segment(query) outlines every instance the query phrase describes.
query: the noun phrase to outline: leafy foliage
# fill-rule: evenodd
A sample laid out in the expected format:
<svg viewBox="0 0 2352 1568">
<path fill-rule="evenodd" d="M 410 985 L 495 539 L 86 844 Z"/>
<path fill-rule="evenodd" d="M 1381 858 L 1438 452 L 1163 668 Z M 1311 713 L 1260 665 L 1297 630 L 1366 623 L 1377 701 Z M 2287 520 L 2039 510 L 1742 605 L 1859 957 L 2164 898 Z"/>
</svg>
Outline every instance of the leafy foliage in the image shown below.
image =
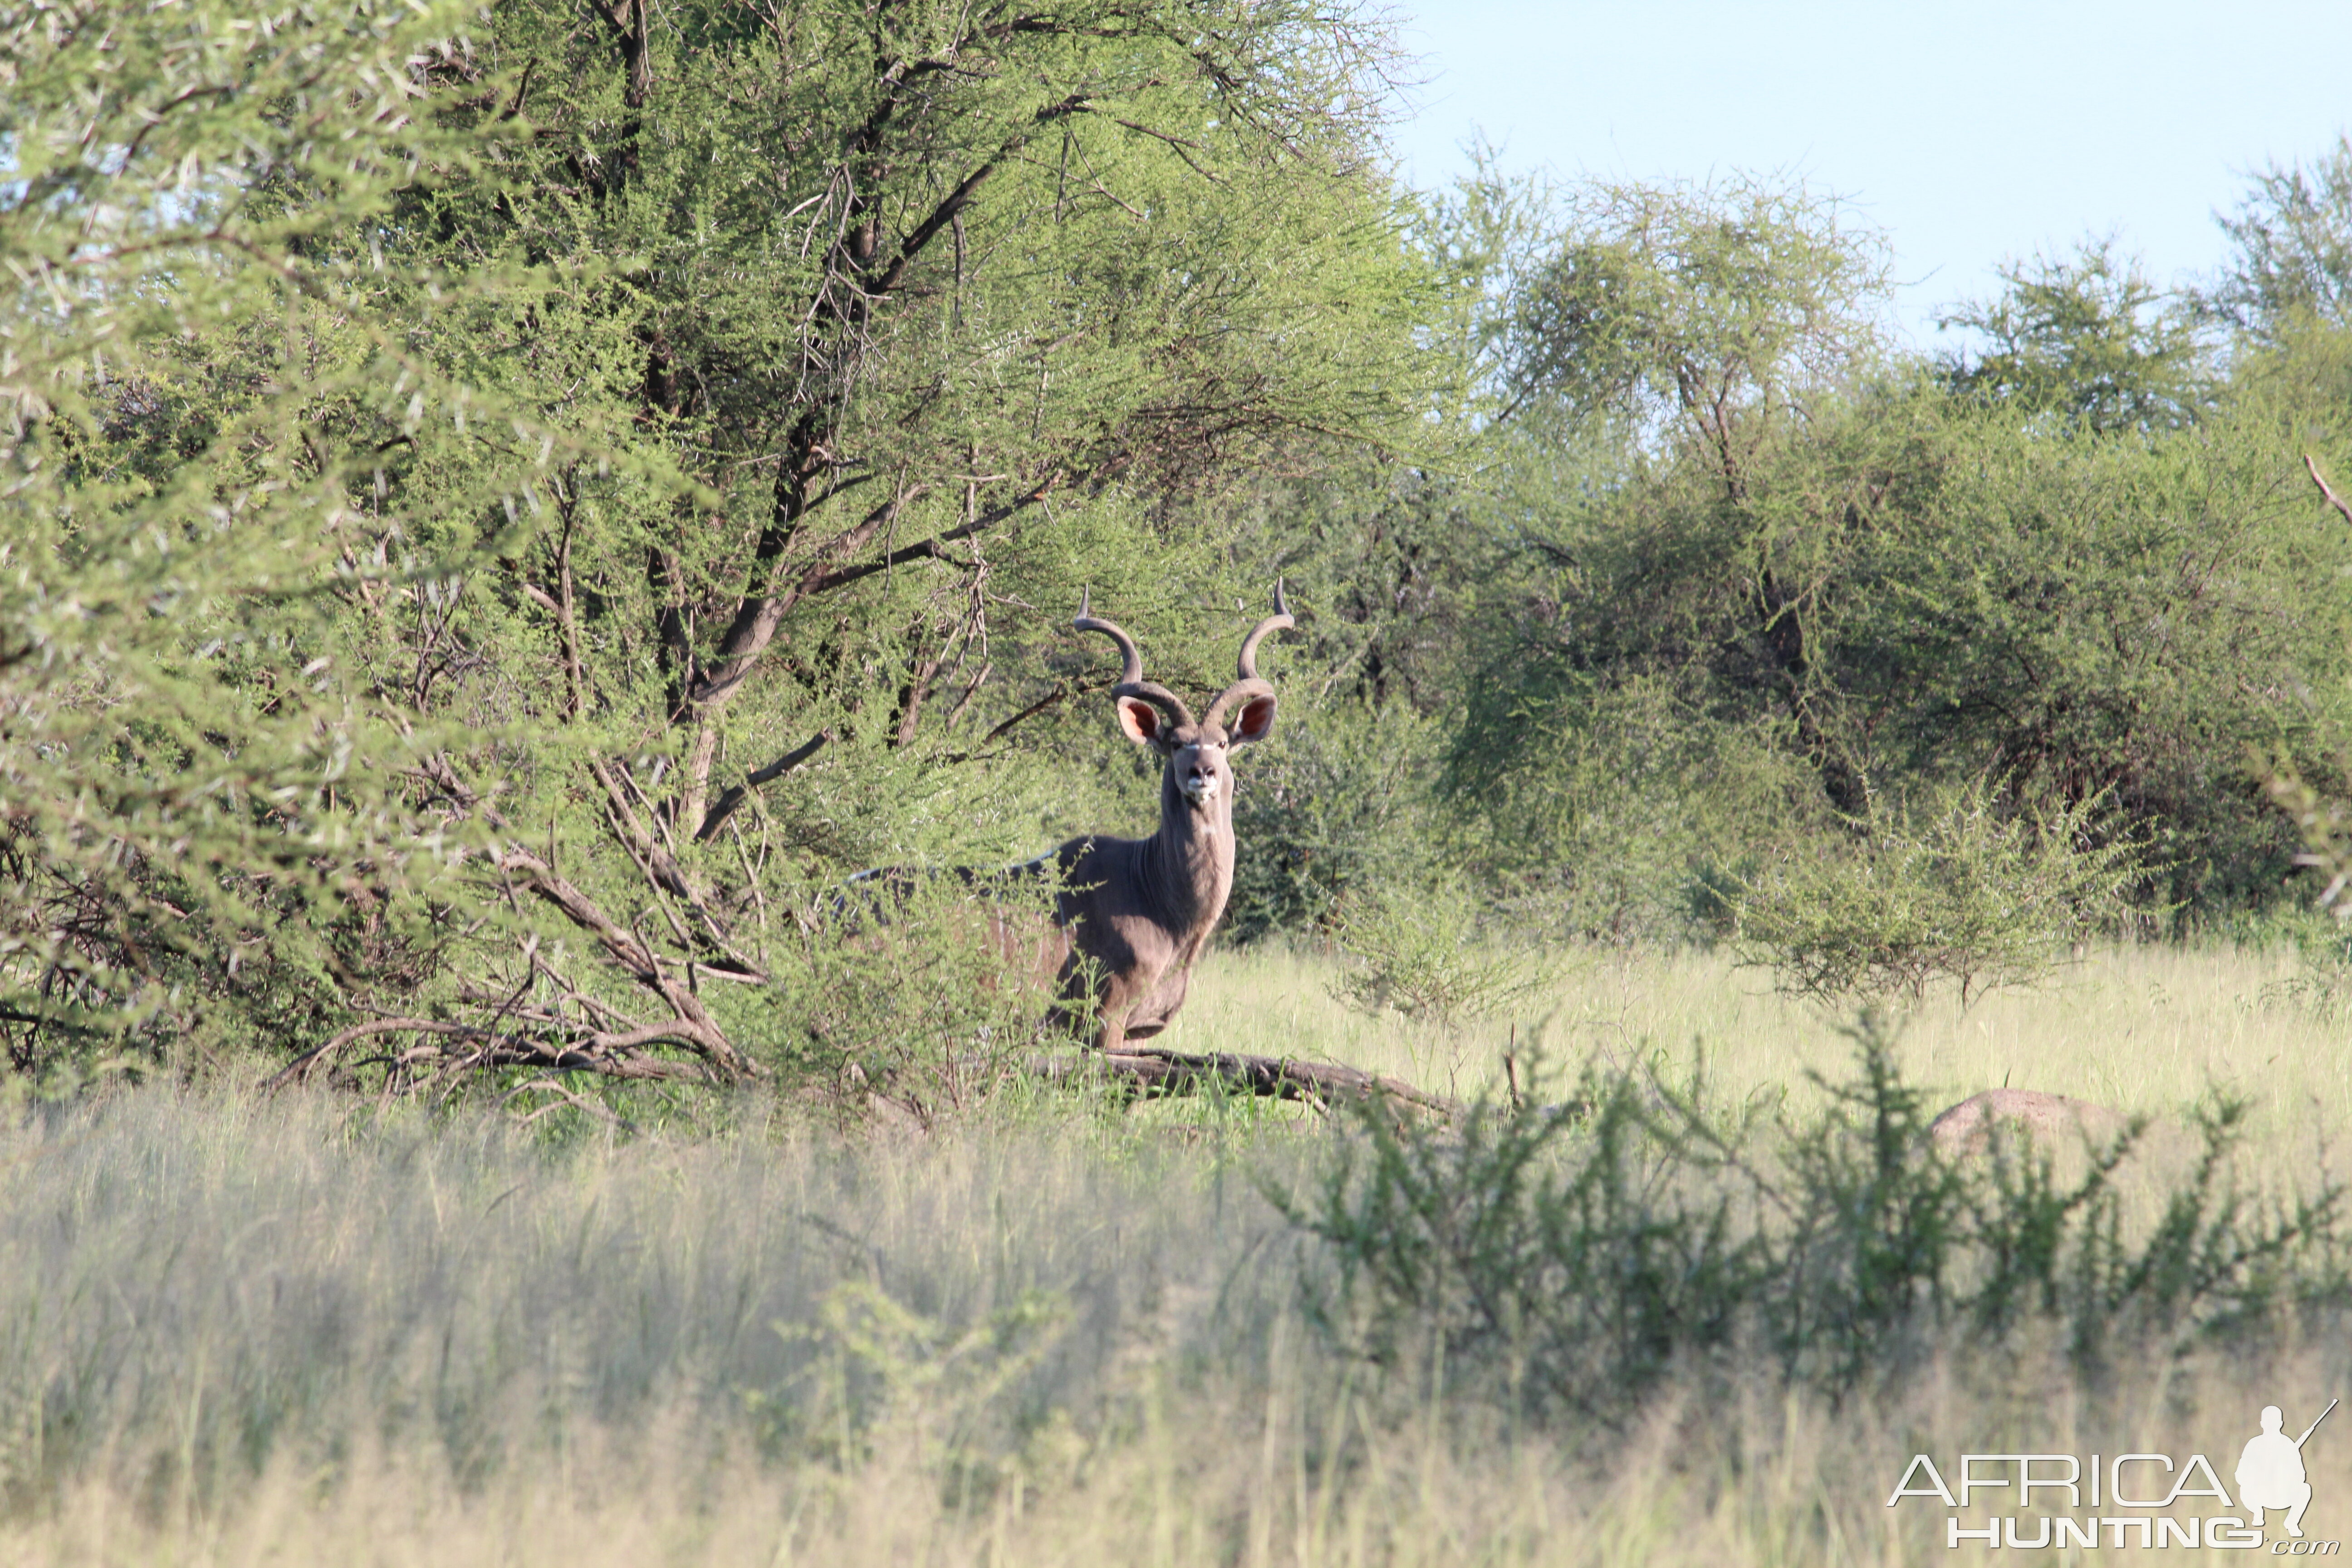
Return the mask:
<svg viewBox="0 0 2352 1568">
<path fill-rule="evenodd" d="M 2318 323 L 2340 328 L 2352 322 L 2347 305 L 2352 304 L 2352 140 L 2340 135 L 2336 144 L 2307 163 L 2269 163 L 2258 174 L 2234 215 L 2221 222 L 2238 254 L 2200 302 L 2206 310 L 2260 341 L 2275 346 Z"/>
<path fill-rule="evenodd" d="M 1326 702 L 1297 714 L 1287 708 L 1275 740 L 1252 756 L 1235 807 L 1236 864 L 1227 921 L 1233 939 L 1245 943 L 1277 932 L 1306 933 L 1331 928 L 1344 907 L 1360 906 L 1391 886 L 1425 879 L 1440 858 L 1440 823 L 1428 793 L 1436 727 L 1400 702 L 1384 713 L 1347 703 Z"/>
<path fill-rule="evenodd" d="M 2130 1219 L 2121 1167 L 2140 1142 L 2140 1126 L 2085 1149 L 2075 1172 L 2062 1176 L 2057 1150 L 2008 1141 L 1979 1163 L 1953 1163 L 1927 1142 L 1926 1097 L 1895 1070 L 1884 1027 L 1868 1020 L 1857 1030 L 1856 1068 L 1816 1118 L 1712 1104 L 1702 1076 L 1676 1085 L 1654 1070 L 1586 1069 L 1563 1104 L 1484 1102 L 1459 1129 L 1402 1125 L 1377 1106 L 1365 1111 L 1346 1156 L 1302 1195 L 1268 1193 L 1297 1228 L 1320 1242 L 1329 1273 L 1310 1296 L 1314 1319 L 1337 1345 L 1390 1367 L 1440 1354 L 1449 1387 L 1475 1383 L 1534 1415 L 1622 1416 L 1671 1373 L 1708 1384 L 1769 1356 L 1785 1380 L 1837 1393 L 1899 1373 L 1936 1349 L 2001 1347 L 2055 1328 L 2079 1368 L 2092 1374 L 2185 1352 L 2208 1336 L 2284 1331 L 2343 1288 L 2338 1186 L 2266 1201 L 2234 1173 L 2244 1106 L 2222 1100 L 2200 1112 L 2200 1157 L 2160 1191 L 2152 1217 Z"/>
<path fill-rule="evenodd" d="M 2053 970 L 2074 944 L 2131 921 L 2132 897 L 2148 871 L 2141 847 L 2106 832 L 2098 799 L 2056 808 L 2043 817 L 2006 810 L 1990 783 L 1976 780 L 1925 811 L 1902 802 L 1877 814 L 1847 853 L 1800 854 L 1777 862 L 1743 885 L 1731 900 L 1742 960 L 1772 968 L 1783 991 L 1827 1002 L 1901 991 L 1917 1001 L 1935 983 L 1951 981 L 1963 1005 L 1990 988 L 2032 984 Z"/>
<path fill-rule="evenodd" d="M 37 1069 L 59 1052 L 131 1038 L 152 1050 L 217 1044 L 239 1014 L 271 1028 L 311 1026 L 352 976 L 411 986 L 436 972 L 448 934 L 446 873 L 462 849 L 411 795 L 403 773 L 440 738 L 436 713 L 397 721 L 367 697 L 352 629 L 363 609 L 421 632 L 412 679 L 427 688 L 447 668 L 430 643 L 460 589 L 445 575 L 446 532 L 407 524 L 386 488 L 424 443 L 466 468 L 443 487 L 450 512 L 501 520 L 544 502 L 554 457 L 593 433 L 547 426 L 477 392 L 417 350 L 417 338 L 468 305 L 469 289 L 393 277 L 332 242 L 425 170 L 458 173 L 487 155 L 484 139 L 416 116 L 416 98 L 446 62 L 454 11 L 359 4 L 257 27 L 217 9 L 25 11 L 12 18 L 6 130 L 13 179 L 0 198 L 0 246 L 12 279 L 0 314 L 0 500 L 7 517 L 0 689 L 0 1007 L 16 1067 Z"/>
<path fill-rule="evenodd" d="M 1886 286 L 1884 242 L 1874 230 L 1848 222 L 1835 204 L 1794 187 L 1741 177 L 1712 186 L 1596 185 L 1572 207 L 1559 251 L 1529 277 L 1514 301 L 1508 375 L 1524 395 L 1543 392 L 1582 410 L 1618 410 L 1692 444 L 1736 496 L 1746 462 L 1810 395 L 1843 382 L 1874 346 L 1871 309 Z"/>
<path fill-rule="evenodd" d="M 1038 761 L 1105 672 L 1058 627 L 1087 581 L 1188 680 L 1232 568 L 1210 501 L 1237 468 L 1310 433 L 1377 446 L 1418 411 L 1407 311 L 1421 279 L 1370 159 L 1382 37 L 1342 10 L 1187 1 L 1053 7 L 696 5 L 375 9 L 360 0 L 255 26 L 218 5 L 26 12 L 9 88 L 7 481 L 12 643 L 6 649 L 5 1009 L 15 1064 L 36 1071 L 117 1047 L 292 1046 L 424 1077 L 489 1067 L 729 1079 L 859 1055 L 767 1024 L 778 1005 L 814 1029 L 858 960 L 813 954 L 787 914 L 844 872 L 887 857 L 1007 858 L 1101 819 L 1118 780 Z M 873 1017 L 823 1026 L 837 1042 L 968 1039 L 973 963 L 944 929 Z"/>
<path fill-rule="evenodd" d="M 2000 269 L 2008 288 L 1995 300 L 1960 307 L 1937 324 L 1971 330 L 1987 342 L 1973 360 L 1962 353 L 1947 361 L 1950 383 L 1962 394 L 2013 405 L 2025 414 L 2056 413 L 2096 431 L 2175 426 L 2192 421 L 2210 397 L 2211 377 L 2204 346 L 2184 308 L 2163 298 L 2131 259 L 2110 239 L 2083 244 L 2073 258 L 2011 263 Z"/>
<path fill-rule="evenodd" d="M 1540 953 L 1506 943 L 1482 918 L 1481 900 L 1458 884 L 1406 883 L 1378 889 L 1342 903 L 1338 942 L 1356 965 L 1343 972 L 1332 988 L 1339 998 L 1374 1016 L 1386 1009 L 1443 1026 L 1503 1011 L 1538 991 L 1550 976 L 1552 966 Z"/>
<path fill-rule="evenodd" d="M 1478 627 L 1444 779 L 1498 867 L 1559 868 L 1589 889 L 1597 876 L 1636 868 L 1641 887 L 1567 909 L 1580 930 L 1658 924 L 1692 883 L 1840 833 L 1836 821 L 1872 816 L 1870 780 L 1932 790 L 1995 772 L 2034 810 L 2060 810 L 2107 790 L 2121 824 L 2168 868 L 2146 900 L 2200 921 L 2271 904 L 2290 866 L 2293 840 L 2264 803 L 2246 763 L 2251 748 L 2278 748 L 2330 779 L 2347 729 L 2340 525 L 2294 478 L 2273 405 L 2253 399 L 2185 428 L 2087 438 L 2043 429 L 2017 411 L 1971 407 L 1936 384 L 1905 378 L 1864 388 L 1752 464 L 1736 502 L 1705 465 L 1640 466 L 1617 485 L 1576 484 L 1572 468 L 1475 514 L 1512 547 L 1480 598 L 1496 612 Z"/>
</svg>

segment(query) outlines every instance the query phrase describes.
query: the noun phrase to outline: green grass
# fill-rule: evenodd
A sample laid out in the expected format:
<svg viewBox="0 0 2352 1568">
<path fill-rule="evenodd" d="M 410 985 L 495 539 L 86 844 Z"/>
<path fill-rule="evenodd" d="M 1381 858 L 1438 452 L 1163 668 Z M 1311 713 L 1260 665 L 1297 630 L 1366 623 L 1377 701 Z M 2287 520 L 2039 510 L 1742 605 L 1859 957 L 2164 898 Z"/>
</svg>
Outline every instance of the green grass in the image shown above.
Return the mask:
<svg viewBox="0 0 2352 1568">
<path fill-rule="evenodd" d="M 1962 1011 L 1948 991 L 1893 1015 L 1900 1028 L 1897 1055 L 1907 1079 L 1955 1100 L 2001 1085 L 2064 1094 L 2158 1117 L 2174 1116 L 2218 1087 L 2252 1100 L 2265 1135 L 2352 1125 L 2352 1074 L 2344 1070 L 2345 1016 L 2311 1005 L 2294 985 L 2303 971 L 2293 952 L 2137 947 L 2095 951 L 2039 988 L 1999 992 Z M 1171 1043 L 1179 1048 L 1318 1055 L 1465 1098 L 1497 1087 L 1506 1051 L 1537 1045 L 1557 1062 L 1594 1055 L 1631 1063 L 1662 1051 L 1679 1064 L 1703 1049 L 1710 1075 L 1727 1093 L 1801 1089 L 1805 1072 L 1842 1074 L 1850 1059 L 1852 1015 L 1775 994 L 1768 973 L 1737 968 L 1722 954 L 1579 953 L 1558 983 L 1510 1015 L 1444 1029 L 1352 1012 L 1331 996 L 1328 962 L 1317 956 L 1264 950 L 1220 955 L 1204 968 Z"/>
<path fill-rule="evenodd" d="M 1410 1358 L 1385 1371 L 1342 1354 L 1300 1308 L 1316 1254 L 1264 1199 L 1325 1170 L 1332 1131 L 1296 1111 L 1199 1103 L 1123 1112 L 1048 1100 L 917 1136 L 891 1129 L 844 1139 L 790 1109 L 738 1100 L 713 1125 L 618 1141 L 588 1123 L 520 1130 L 486 1110 L 440 1117 L 335 1098 L 145 1089 L 66 1110 L 20 1112 L 0 1134 L 0 1562 L 36 1563 L 1880 1563 L 1945 1561 L 1940 1510 L 1882 1506 L 1909 1454 L 2012 1449 L 2209 1452 L 2224 1476 L 2263 1403 L 2316 1404 L 2347 1386 L 2352 1350 L 2339 1340 L 2214 1346 L 2091 1384 L 2050 1344 L 1927 1358 L 1918 1374 L 1832 1399 L 1756 1370 L 1716 1381 L 1675 1378 L 1622 1422 L 1530 1422 L 1465 1373 Z M 2059 987 L 1914 1018 L 1900 1045 L 1908 1070 L 1950 1095 L 2008 1080 L 2169 1113 L 2220 1082 L 2256 1096 L 2261 1169 L 2299 1173 L 2309 1137 L 2347 1126 L 2336 1029 L 2263 990 L 2287 972 L 2268 959 L 2145 951 L 2098 955 Z M 1585 958 L 1517 1031 L 1561 1060 L 1705 1047 L 1719 1089 L 1736 1099 L 1851 1065 L 1836 1025 L 1712 960 Z M 1225 954 L 1212 962 L 1171 1044 L 1339 1058 L 1463 1094 L 1493 1081 L 1512 1020 L 1446 1034 L 1347 1014 L 1315 958 Z M 2352 1534 L 2352 1431 L 2312 1448 L 2314 1537 Z"/>
</svg>

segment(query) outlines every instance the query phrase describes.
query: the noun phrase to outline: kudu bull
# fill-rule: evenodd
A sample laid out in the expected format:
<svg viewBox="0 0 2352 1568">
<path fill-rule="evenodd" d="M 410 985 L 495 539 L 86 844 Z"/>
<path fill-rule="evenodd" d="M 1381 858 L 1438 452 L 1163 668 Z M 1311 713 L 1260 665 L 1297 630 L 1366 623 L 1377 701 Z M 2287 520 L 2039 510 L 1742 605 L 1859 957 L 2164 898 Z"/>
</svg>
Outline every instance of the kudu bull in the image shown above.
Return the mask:
<svg viewBox="0 0 2352 1568">
<path fill-rule="evenodd" d="M 1164 1030 L 1183 1005 L 1192 970 L 1227 905 L 1234 870 L 1233 750 L 1267 737 L 1276 710 L 1275 690 L 1255 670 L 1257 647 L 1271 633 L 1296 626 L 1277 581 L 1274 614 L 1260 621 L 1241 644 L 1235 679 L 1196 720 L 1183 700 L 1162 685 L 1143 679 L 1141 657 L 1134 638 L 1112 621 L 1094 616 L 1085 596 L 1075 626 L 1109 637 L 1123 658 L 1122 674 L 1111 691 L 1118 723 L 1129 740 L 1156 751 L 1162 759 L 1160 826 L 1151 836 L 1135 840 L 1088 835 L 1072 839 L 1023 868 L 1056 877 L 1055 922 L 1060 936 L 1047 960 L 1058 959 L 1056 1020 L 1069 1026 L 1092 1016 L 1095 1045 L 1108 1052 Z"/>
<path fill-rule="evenodd" d="M 1052 981 L 1056 998 L 1050 1020 L 1066 1027 L 1091 1026 L 1095 1045 L 1111 1052 L 1165 1029 L 1185 1001 L 1191 973 L 1227 905 L 1235 864 L 1230 752 L 1270 734 L 1276 710 L 1275 689 L 1255 670 L 1256 649 L 1268 634 L 1295 626 L 1277 581 L 1274 614 L 1260 621 L 1242 642 L 1235 679 L 1197 721 L 1183 700 L 1160 684 L 1143 680 L 1141 655 L 1132 637 L 1113 622 L 1092 616 L 1086 598 L 1074 626 L 1109 637 L 1123 657 L 1122 673 L 1111 694 L 1119 725 L 1129 740 L 1157 751 L 1163 761 L 1160 828 L 1144 839 L 1078 837 L 1034 859 L 999 870 L 958 869 L 951 875 L 983 892 L 1034 879 L 1053 881 L 1051 926 L 1016 917 L 1003 904 L 989 917 L 987 940 L 1001 959 Z M 868 890 L 868 900 L 845 898 L 839 907 L 846 913 L 862 902 L 887 921 L 888 905 L 908 895 L 922 872 L 897 867 L 859 873 L 849 881 Z"/>
</svg>

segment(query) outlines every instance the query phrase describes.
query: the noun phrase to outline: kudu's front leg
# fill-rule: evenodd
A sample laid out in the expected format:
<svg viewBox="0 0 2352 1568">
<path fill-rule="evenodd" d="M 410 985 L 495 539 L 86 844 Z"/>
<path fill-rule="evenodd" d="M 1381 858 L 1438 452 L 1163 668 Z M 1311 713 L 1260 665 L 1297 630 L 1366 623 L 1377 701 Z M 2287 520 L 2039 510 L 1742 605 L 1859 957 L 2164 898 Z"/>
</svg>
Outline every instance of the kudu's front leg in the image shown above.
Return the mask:
<svg viewBox="0 0 2352 1568">
<path fill-rule="evenodd" d="M 1136 976 L 1114 974 L 1103 984 L 1096 1009 L 1096 1026 L 1094 1042 L 1097 1048 L 1107 1053 L 1122 1051 L 1126 1044 L 1128 1021 L 1134 1009 L 1147 991 L 1149 986 L 1138 984 Z"/>
<path fill-rule="evenodd" d="M 1050 1024 L 1087 1039 L 1097 1049 L 1120 1050 L 1125 1041 L 1125 1021 L 1135 1001 L 1114 973 L 1108 973 L 1074 942 L 1059 969 L 1055 988 L 1058 999 L 1047 1016 Z"/>
</svg>

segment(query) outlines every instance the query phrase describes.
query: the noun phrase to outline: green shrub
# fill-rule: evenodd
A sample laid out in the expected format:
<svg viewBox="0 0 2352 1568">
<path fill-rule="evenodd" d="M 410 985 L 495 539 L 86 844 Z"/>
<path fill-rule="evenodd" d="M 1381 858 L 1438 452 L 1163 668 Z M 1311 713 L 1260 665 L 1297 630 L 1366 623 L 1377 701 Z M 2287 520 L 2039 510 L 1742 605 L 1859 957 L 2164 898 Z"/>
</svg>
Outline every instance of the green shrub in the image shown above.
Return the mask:
<svg viewBox="0 0 2352 1568">
<path fill-rule="evenodd" d="M 1300 932 L 1331 927 L 1344 900 L 1360 900 L 1374 889 L 1427 875 L 1437 829 L 1429 797 L 1437 726 L 1400 705 L 1383 712 L 1343 700 L 1286 703 L 1274 740 L 1243 760 L 1234 813 L 1237 860 L 1224 930 L 1243 944 L 1278 932 Z"/>
<path fill-rule="evenodd" d="M 2033 812 L 2005 811 L 1991 784 L 1979 779 L 1922 813 L 1898 801 L 1852 844 L 1790 854 L 1743 885 L 1733 898 L 1741 961 L 1772 969 L 1783 992 L 1827 1001 L 1901 992 L 1918 1001 L 1936 982 L 1955 982 L 1962 1005 L 1993 986 L 2029 984 L 2046 975 L 2084 937 L 2133 920 L 2132 896 L 2148 875 L 2140 847 L 2101 831 L 2102 797 Z"/>
<path fill-rule="evenodd" d="M 2087 1151 L 2080 1173 L 2062 1179 L 2054 1151 L 2000 1138 L 1984 1160 L 1948 1161 L 1928 1141 L 1929 1101 L 1896 1072 L 1887 1030 L 1869 1016 L 1856 1031 L 1856 1072 L 1810 1118 L 1763 1106 L 1718 1107 L 1697 1070 L 1676 1085 L 1656 1068 L 1586 1068 L 1560 1105 L 1485 1100 L 1452 1128 L 1400 1121 L 1387 1107 L 1367 1106 L 1332 1167 L 1302 1194 L 1267 1193 L 1294 1226 L 1320 1243 L 1327 1271 L 1308 1279 L 1309 1317 L 1338 1347 L 1386 1366 L 1441 1353 L 1449 1387 L 1481 1379 L 1529 1412 L 1622 1415 L 1671 1373 L 1729 1374 L 1768 1356 L 1786 1380 L 1836 1394 L 1961 1344 L 1995 1348 L 2053 1331 L 2079 1368 L 2095 1374 L 2137 1354 L 2172 1355 L 2225 1331 L 2239 1344 L 2340 1301 L 2346 1286 L 2336 1183 L 2285 1198 L 2249 1191 L 2233 1164 L 2245 1106 L 2220 1100 L 2196 1117 L 2203 1152 L 2181 1176 L 2138 1191 L 2117 1170 L 2139 1142 L 2141 1123 Z"/>
<path fill-rule="evenodd" d="M 1457 881 L 1444 881 L 1386 891 L 1364 891 L 1341 906 L 1338 930 L 1339 944 L 1353 962 L 1331 984 L 1332 994 L 1339 1000 L 1374 1016 L 1386 1010 L 1443 1026 L 1501 1012 L 1538 990 L 1551 976 L 1553 964 L 1541 952 L 1501 944 L 1485 926 L 1483 902 Z"/>
<path fill-rule="evenodd" d="M 2299 476 L 2301 446 L 2336 464 L 2340 377 L 2307 394 L 2250 374 L 2190 428 L 2095 432 L 2012 402 L 1990 407 L 1899 365 L 1816 401 L 1728 482 L 1704 452 L 1656 452 L 1610 469 L 1528 426 L 1497 434 L 1491 487 L 1465 493 L 1464 551 L 1497 559 L 1468 601 L 1445 797 L 1489 834 L 1496 865 L 1544 889 L 1583 930 L 1679 931 L 1686 878 L 1814 833 L 1835 840 L 1832 813 L 1867 815 L 1866 785 L 1928 792 L 1985 771 L 2014 775 L 2019 794 L 2053 798 L 2110 789 L 2108 814 L 2164 858 L 2145 902 L 2208 921 L 2277 904 L 2295 847 L 2245 766 L 2250 747 L 2281 755 L 2339 795 L 2351 710 L 2343 526 Z M 2165 423 L 2159 405 L 2202 405 L 2202 392 L 2084 387 L 2124 419 Z"/>
<path fill-rule="evenodd" d="M 1726 724 L 1684 682 L 1639 677 L 1620 679 L 1560 667 L 1507 644 L 1469 698 L 1446 763 L 1441 787 L 1516 916 L 1560 936 L 1616 942 L 1683 940 L 1695 931 L 1717 935 L 1717 900 L 1706 891 L 1780 842 L 1805 842 L 1828 828 L 1830 815 L 1811 768 L 1790 750 L 1776 721 Z"/>
<path fill-rule="evenodd" d="M 981 898 L 954 876 L 917 876 L 885 895 L 888 910 L 878 919 L 842 908 L 839 887 L 819 882 L 802 889 L 791 921 L 778 923 L 765 945 L 768 984 L 750 994 L 750 1015 L 735 1024 L 735 1033 L 780 1081 L 807 1085 L 854 1109 L 876 1095 L 927 1123 L 941 1112 L 966 1109 L 1016 1077 L 1045 1028 L 1059 952 L 1049 927 L 1053 887 L 1042 881 L 995 886 Z"/>
</svg>

